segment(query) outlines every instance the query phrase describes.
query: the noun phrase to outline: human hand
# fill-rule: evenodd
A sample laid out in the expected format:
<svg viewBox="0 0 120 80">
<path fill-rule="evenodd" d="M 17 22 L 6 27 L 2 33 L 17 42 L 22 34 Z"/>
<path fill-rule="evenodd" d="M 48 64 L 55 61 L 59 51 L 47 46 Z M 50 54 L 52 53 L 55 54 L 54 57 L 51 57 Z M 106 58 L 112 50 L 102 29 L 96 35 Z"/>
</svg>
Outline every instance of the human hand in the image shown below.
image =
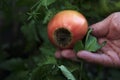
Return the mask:
<svg viewBox="0 0 120 80">
<path fill-rule="evenodd" d="M 84 59 L 85 61 L 94 63 L 103 65 L 104 66 L 120 67 L 120 12 L 117 12 L 112 14 L 102 21 L 97 23 L 90 26 L 93 30 L 93 33 L 92 34 L 98 39 L 98 43 L 100 43 L 100 44 L 105 41 L 107 42 L 105 46 L 101 48 L 98 52 L 94 53 L 83 50 L 78 52 L 79 53 L 75 53 L 73 50 L 69 49 L 63 50 L 62 51 L 60 50 L 56 51 L 55 55 L 57 59 L 58 58 L 64 58 L 69 59 L 75 61 L 79 61 L 79 59 Z"/>
</svg>

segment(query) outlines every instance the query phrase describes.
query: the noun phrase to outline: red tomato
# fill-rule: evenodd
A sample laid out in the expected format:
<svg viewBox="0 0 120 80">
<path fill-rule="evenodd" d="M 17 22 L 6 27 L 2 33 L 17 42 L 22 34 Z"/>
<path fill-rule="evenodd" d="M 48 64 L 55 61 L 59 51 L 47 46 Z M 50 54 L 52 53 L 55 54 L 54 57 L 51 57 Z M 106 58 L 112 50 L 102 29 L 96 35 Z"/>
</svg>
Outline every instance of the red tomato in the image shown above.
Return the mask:
<svg viewBox="0 0 120 80">
<path fill-rule="evenodd" d="M 59 12 L 52 18 L 48 24 L 48 36 L 51 42 L 56 46 L 61 49 L 72 48 L 74 45 L 78 40 L 82 40 L 84 36 L 85 36 L 88 29 L 88 26 L 86 18 L 80 13 L 76 11 L 72 10 L 66 10 Z"/>
</svg>

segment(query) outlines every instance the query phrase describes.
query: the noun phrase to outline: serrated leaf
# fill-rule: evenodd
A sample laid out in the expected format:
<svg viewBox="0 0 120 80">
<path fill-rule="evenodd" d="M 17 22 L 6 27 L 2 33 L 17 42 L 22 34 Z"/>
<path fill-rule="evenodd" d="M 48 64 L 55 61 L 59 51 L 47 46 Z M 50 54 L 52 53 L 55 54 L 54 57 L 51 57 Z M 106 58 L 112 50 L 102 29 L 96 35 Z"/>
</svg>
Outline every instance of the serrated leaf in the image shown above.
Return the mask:
<svg viewBox="0 0 120 80">
<path fill-rule="evenodd" d="M 58 66 L 62 72 L 65 77 L 69 80 L 76 80 L 72 73 L 63 65 L 59 66 Z"/>
</svg>

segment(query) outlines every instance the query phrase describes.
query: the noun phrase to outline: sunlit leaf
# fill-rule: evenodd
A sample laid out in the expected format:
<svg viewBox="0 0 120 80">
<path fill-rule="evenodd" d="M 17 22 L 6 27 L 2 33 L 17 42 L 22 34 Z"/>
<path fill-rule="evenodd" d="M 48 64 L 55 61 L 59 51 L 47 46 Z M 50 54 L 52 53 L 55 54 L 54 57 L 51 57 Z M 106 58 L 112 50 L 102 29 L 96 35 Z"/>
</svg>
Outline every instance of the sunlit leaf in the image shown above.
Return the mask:
<svg viewBox="0 0 120 80">
<path fill-rule="evenodd" d="M 65 77 L 69 80 L 76 80 L 72 73 L 63 65 L 59 66 L 59 67 Z"/>
</svg>

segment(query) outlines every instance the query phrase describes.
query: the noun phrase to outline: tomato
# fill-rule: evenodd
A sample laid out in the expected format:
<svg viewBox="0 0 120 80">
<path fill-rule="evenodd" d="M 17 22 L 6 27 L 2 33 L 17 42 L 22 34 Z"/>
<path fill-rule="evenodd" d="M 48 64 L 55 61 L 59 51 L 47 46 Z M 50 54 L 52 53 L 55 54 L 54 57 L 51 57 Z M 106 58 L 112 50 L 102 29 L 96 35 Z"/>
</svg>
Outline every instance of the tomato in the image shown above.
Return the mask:
<svg viewBox="0 0 120 80">
<path fill-rule="evenodd" d="M 56 46 L 61 49 L 72 48 L 73 48 L 74 45 L 78 40 L 82 40 L 85 35 L 86 35 L 88 28 L 88 24 L 86 18 L 80 13 L 76 11 L 72 10 L 66 10 L 59 12 L 49 21 L 48 26 L 48 30 L 47 28 L 48 34 L 48 36 L 51 42 Z"/>
</svg>

